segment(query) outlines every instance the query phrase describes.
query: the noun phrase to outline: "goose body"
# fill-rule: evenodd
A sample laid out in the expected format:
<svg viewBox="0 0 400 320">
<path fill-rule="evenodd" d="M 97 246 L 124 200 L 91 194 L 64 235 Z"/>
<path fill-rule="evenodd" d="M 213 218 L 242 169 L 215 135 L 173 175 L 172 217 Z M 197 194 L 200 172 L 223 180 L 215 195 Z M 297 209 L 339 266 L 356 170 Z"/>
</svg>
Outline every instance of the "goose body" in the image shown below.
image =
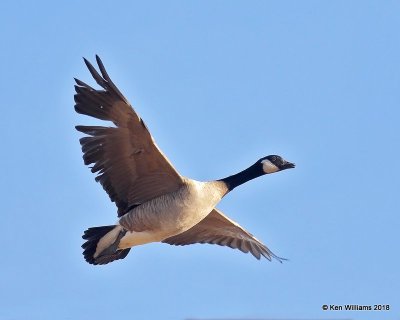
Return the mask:
<svg viewBox="0 0 400 320">
<path fill-rule="evenodd" d="M 93 164 L 92 172 L 97 173 L 96 181 L 100 182 L 112 201 L 117 204 L 119 220 L 116 225 L 88 228 L 82 236 L 86 241 L 83 245 L 85 260 L 92 264 L 104 264 L 126 257 L 132 247 L 152 242 L 162 242 L 174 245 L 184 245 L 196 243 L 211 243 L 238 249 L 246 253 L 250 252 L 258 259 L 263 256 L 271 261 L 272 257 L 282 261 L 262 243 L 238 224 L 219 211 L 216 206 L 225 195 L 239 185 L 257 177 L 294 167 L 292 163 L 286 161 L 279 156 L 273 155 L 262 158 L 248 168 L 234 175 L 218 180 L 203 182 L 187 178 L 180 175 L 156 145 L 145 124 L 111 80 L 98 56 L 96 58 L 101 74 L 85 59 L 86 64 L 93 77 L 104 90 L 96 90 L 76 78 L 75 110 L 80 113 L 104 120 L 112 121 L 116 127 L 86 126 L 76 126 L 77 130 L 88 135 L 80 139 L 85 164 Z"/>
<path fill-rule="evenodd" d="M 137 245 L 152 242 L 162 241 L 172 236 L 183 233 L 204 219 L 212 210 L 227 192 L 227 188 L 222 183 L 216 182 L 201 182 L 189 179 L 185 179 L 184 184 L 176 191 L 153 199 L 135 208 L 120 218 L 119 223 L 122 227 L 128 231 L 120 241 L 119 248 L 124 249 Z"/>
</svg>

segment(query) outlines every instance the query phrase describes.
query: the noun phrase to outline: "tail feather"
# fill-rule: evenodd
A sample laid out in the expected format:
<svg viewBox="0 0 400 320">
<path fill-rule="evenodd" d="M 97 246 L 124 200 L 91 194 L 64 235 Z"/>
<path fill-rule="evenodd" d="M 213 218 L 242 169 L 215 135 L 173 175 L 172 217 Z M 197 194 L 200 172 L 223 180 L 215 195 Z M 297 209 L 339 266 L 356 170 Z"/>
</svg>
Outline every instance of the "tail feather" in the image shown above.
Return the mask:
<svg viewBox="0 0 400 320">
<path fill-rule="evenodd" d="M 86 242 L 82 245 L 84 258 L 89 263 L 95 265 L 101 265 L 106 264 L 113 261 L 125 258 L 129 252 L 130 248 L 122 250 L 118 249 L 118 245 L 121 238 L 125 235 L 126 231 L 125 230 L 121 230 L 115 240 L 107 247 L 95 257 L 97 246 L 100 240 L 110 232 L 114 230 L 117 227 L 114 225 L 108 226 L 94 227 L 87 229 L 82 237 Z"/>
</svg>

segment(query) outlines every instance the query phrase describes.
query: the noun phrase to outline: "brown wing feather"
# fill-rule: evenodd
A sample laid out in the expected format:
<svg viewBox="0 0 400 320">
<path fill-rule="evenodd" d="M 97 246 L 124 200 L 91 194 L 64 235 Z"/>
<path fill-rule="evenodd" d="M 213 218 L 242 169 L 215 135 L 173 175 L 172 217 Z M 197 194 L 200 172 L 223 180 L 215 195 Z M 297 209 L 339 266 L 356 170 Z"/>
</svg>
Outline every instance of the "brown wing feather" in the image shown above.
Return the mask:
<svg viewBox="0 0 400 320">
<path fill-rule="evenodd" d="M 94 89 L 82 81 L 76 79 L 75 108 L 76 112 L 103 120 L 112 121 L 116 127 L 88 126 L 76 126 L 77 130 L 88 135 L 80 139 L 83 153 L 83 158 L 86 165 L 94 164 L 91 171 L 97 173 L 96 181 L 100 182 L 112 201 L 116 203 L 118 210 L 118 216 L 124 215 L 131 206 L 139 204 L 166 193 L 177 190 L 182 183 L 182 178 L 157 146 L 143 121 L 136 113 L 133 108 L 111 80 L 106 71 L 103 64 L 98 56 L 95 56 L 102 76 L 96 70 L 85 58 L 84 60 L 95 81 L 101 86 L 103 90 Z"/>
<path fill-rule="evenodd" d="M 227 246 L 234 249 L 238 249 L 245 253 L 249 252 L 258 259 L 260 259 L 261 255 L 270 260 L 274 258 L 281 262 L 286 259 L 278 257 L 273 253 L 262 243 L 251 234 L 234 221 L 230 219 L 217 209 L 214 209 L 208 216 L 199 223 L 190 229 L 182 233 L 164 240 L 163 242 L 173 245 L 187 245 L 197 243 L 204 243 L 215 244 L 223 246 Z"/>
</svg>

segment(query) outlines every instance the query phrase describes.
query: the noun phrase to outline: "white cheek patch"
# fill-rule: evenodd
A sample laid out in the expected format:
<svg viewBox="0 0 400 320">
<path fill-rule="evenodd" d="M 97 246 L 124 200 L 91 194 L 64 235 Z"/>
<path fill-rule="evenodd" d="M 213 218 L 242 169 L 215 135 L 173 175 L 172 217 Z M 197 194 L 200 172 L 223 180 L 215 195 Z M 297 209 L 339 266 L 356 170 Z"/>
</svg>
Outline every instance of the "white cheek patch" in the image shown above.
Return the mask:
<svg viewBox="0 0 400 320">
<path fill-rule="evenodd" d="M 279 171 L 279 168 L 270 161 L 267 159 L 266 159 L 261 162 L 263 166 L 263 170 L 266 174 L 273 173 Z"/>
</svg>

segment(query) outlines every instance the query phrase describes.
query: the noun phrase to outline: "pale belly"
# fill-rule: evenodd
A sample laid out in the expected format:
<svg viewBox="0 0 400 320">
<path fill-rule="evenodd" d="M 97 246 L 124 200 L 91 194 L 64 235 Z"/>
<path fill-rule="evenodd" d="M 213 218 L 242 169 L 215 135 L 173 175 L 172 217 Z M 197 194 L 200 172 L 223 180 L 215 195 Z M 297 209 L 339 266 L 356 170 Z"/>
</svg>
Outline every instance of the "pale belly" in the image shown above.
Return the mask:
<svg viewBox="0 0 400 320">
<path fill-rule="evenodd" d="M 139 245 L 140 245 L 153 242 L 158 242 L 163 240 L 167 238 L 165 236 L 163 232 L 150 231 L 144 231 L 140 232 L 130 231 L 126 233 L 126 234 L 120 241 L 118 248 L 120 249 L 124 249 Z"/>
<path fill-rule="evenodd" d="M 181 210 L 184 208 L 173 208 L 176 210 L 167 213 L 169 214 L 161 213 L 163 222 L 151 230 L 139 231 L 128 231 L 122 239 L 120 240 L 119 249 L 123 249 L 152 242 L 159 242 L 170 237 L 181 233 L 189 229 L 200 222 L 202 220 L 212 211 L 213 207 L 207 207 L 202 210 L 197 210 L 195 211 L 185 207 L 186 210 Z"/>
<path fill-rule="evenodd" d="M 207 190 L 199 183 L 196 189 L 185 190 L 181 190 L 172 197 L 168 196 L 155 199 L 139 207 L 128 217 L 120 219 L 120 223 L 125 229 L 130 230 L 120 239 L 119 249 L 123 249 L 152 242 L 158 242 L 181 233 L 191 228 L 205 218 L 213 209 L 220 200 L 223 194 L 216 192 Z"/>
</svg>

